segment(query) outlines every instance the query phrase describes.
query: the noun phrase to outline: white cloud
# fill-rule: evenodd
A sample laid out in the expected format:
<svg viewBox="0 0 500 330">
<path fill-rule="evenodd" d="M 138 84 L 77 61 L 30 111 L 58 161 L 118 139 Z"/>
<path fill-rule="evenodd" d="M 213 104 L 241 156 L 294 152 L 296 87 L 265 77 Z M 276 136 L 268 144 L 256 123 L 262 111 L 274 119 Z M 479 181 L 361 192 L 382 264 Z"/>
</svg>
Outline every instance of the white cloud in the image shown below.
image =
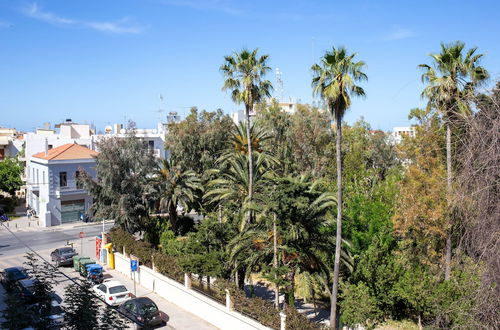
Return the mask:
<svg viewBox="0 0 500 330">
<path fill-rule="evenodd" d="M 127 26 L 119 22 L 116 23 L 112 22 L 87 22 L 83 24 L 92 29 L 99 31 L 115 34 L 139 34 L 143 32 L 144 28 L 137 26 Z"/>
<path fill-rule="evenodd" d="M 25 15 L 51 24 L 58 24 L 71 25 L 77 23 L 74 20 L 58 16 L 58 15 L 42 10 L 36 3 L 34 3 L 24 9 Z"/>
<path fill-rule="evenodd" d="M 100 22 L 92 21 L 75 20 L 70 18 L 63 17 L 44 10 L 36 4 L 35 2 L 21 11 L 27 16 L 54 25 L 77 26 L 88 28 L 98 31 L 114 34 L 138 34 L 143 32 L 144 27 L 128 24 L 128 20 L 124 19 L 115 22 L 107 21 Z"/>
<path fill-rule="evenodd" d="M 412 30 L 405 28 L 398 27 L 394 27 L 392 32 L 385 36 L 383 40 L 390 41 L 399 40 L 411 38 L 417 36 L 417 34 Z"/>
</svg>

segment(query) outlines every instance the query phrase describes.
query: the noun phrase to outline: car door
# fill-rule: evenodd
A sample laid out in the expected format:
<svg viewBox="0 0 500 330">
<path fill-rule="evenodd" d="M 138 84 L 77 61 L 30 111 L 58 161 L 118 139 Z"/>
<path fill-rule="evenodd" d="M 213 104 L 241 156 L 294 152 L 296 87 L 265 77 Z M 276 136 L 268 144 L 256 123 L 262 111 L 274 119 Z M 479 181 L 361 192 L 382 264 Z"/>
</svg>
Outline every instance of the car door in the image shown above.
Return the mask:
<svg viewBox="0 0 500 330">
<path fill-rule="evenodd" d="M 133 310 L 135 306 L 133 302 L 129 301 L 123 304 L 123 307 L 122 311 L 129 317 L 135 320 L 135 316 L 133 315 L 132 310 Z"/>
</svg>

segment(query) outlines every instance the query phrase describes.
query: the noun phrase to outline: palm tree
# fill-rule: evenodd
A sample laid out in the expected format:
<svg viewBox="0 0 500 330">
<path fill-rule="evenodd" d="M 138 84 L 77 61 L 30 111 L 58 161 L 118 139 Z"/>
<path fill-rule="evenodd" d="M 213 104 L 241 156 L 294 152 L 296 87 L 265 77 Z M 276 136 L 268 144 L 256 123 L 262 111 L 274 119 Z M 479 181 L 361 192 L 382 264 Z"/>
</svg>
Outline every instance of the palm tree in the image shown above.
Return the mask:
<svg viewBox="0 0 500 330">
<path fill-rule="evenodd" d="M 332 51 L 327 52 L 322 58 L 320 64 L 315 64 L 312 66 L 313 76 L 312 82 L 313 90 L 313 94 L 321 96 L 330 111 L 332 118 L 336 123 L 336 149 L 337 183 L 338 188 L 337 205 L 336 238 L 334 269 L 334 277 L 331 295 L 331 306 L 330 327 L 336 328 L 337 299 L 339 274 L 341 251 L 341 245 L 337 242 L 341 242 L 342 214 L 342 170 L 341 147 L 341 137 L 342 139 L 341 123 L 343 116 L 351 104 L 351 96 L 365 96 L 364 90 L 355 83 L 367 80 L 367 75 L 362 71 L 366 64 L 362 61 L 354 62 L 355 53 L 349 55 L 346 49 L 342 47 L 337 49 L 333 47 Z"/>
<path fill-rule="evenodd" d="M 336 202 L 334 196 L 328 193 L 322 193 L 315 190 L 315 185 L 308 182 L 306 177 L 287 177 L 272 179 L 267 191 L 268 199 L 266 203 L 265 215 L 261 217 L 261 221 L 252 224 L 229 242 L 230 260 L 234 262 L 238 261 L 239 267 L 243 268 L 246 277 L 250 277 L 251 273 L 257 271 L 271 272 L 271 266 L 282 273 L 287 298 L 286 303 L 293 307 L 294 301 L 295 275 L 301 272 L 317 273 L 328 279 L 331 269 L 327 257 L 335 245 L 335 240 L 331 237 L 325 238 L 323 232 L 327 225 L 326 212 Z M 352 258 L 344 252 L 341 257 L 342 262 L 350 267 Z"/>
<path fill-rule="evenodd" d="M 222 90 L 231 90 L 231 96 L 233 101 L 238 104 L 244 103 L 245 107 L 248 154 L 248 175 L 249 179 L 248 192 L 248 197 L 251 202 L 253 196 L 253 165 L 252 148 L 250 128 L 250 113 L 252 112 L 254 104 L 258 103 L 269 97 L 272 89 L 271 82 L 263 79 L 264 75 L 272 69 L 267 65 L 268 55 L 257 56 L 258 48 L 251 51 L 244 49 L 240 52 L 233 52 L 233 54 L 224 57 L 225 62 L 220 68 L 225 78 L 224 84 Z M 247 218 L 247 222 L 251 222 L 251 212 L 248 212 Z"/>
<path fill-rule="evenodd" d="M 167 210 L 172 229 L 175 233 L 177 226 L 177 218 L 178 220 L 177 209 L 178 205 L 182 206 L 184 210 L 188 211 L 195 198 L 196 191 L 203 190 L 200 180 L 194 171 L 190 170 L 183 171 L 175 162 L 173 159 L 165 159 L 161 161 L 161 167 L 156 172 L 154 180 L 158 186 L 160 195 L 160 207 Z"/>
<path fill-rule="evenodd" d="M 471 112 L 469 104 L 470 98 L 474 92 L 476 87 L 488 79 L 488 72 L 483 67 L 479 66 L 479 62 L 484 54 L 476 54 L 477 47 L 464 51 L 465 43 L 458 41 L 448 45 L 441 43 L 441 53 L 431 54 L 432 61 L 432 65 L 422 64 L 418 66 L 425 71 L 422 75 L 422 82 L 429 84 L 423 89 L 422 96 L 428 99 L 428 108 L 435 108 L 443 117 L 446 128 L 447 174 L 447 186 L 448 204 L 450 204 L 450 200 L 452 189 L 452 175 L 451 126 L 454 120 L 463 115 L 470 115 Z M 445 280 L 450 279 L 451 267 L 451 254 L 452 250 L 451 241 L 451 219 L 449 219 L 446 237 L 445 256 Z"/>
</svg>

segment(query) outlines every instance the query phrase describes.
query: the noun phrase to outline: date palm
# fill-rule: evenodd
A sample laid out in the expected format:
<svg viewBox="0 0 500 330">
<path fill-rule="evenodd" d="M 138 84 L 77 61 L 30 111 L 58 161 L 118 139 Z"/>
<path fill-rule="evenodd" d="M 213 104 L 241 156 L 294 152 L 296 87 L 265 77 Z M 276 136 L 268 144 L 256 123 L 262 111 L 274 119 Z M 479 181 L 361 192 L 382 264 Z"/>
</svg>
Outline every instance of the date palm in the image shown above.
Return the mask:
<svg viewBox="0 0 500 330">
<path fill-rule="evenodd" d="M 264 76 L 272 69 L 267 65 L 268 55 L 257 56 L 258 49 L 251 50 L 243 49 L 243 50 L 224 57 L 224 63 L 220 68 L 225 78 L 224 84 L 222 90 L 230 90 L 232 100 L 237 104 L 245 104 L 246 125 L 248 153 L 247 157 L 248 161 L 248 176 L 249 180 L 248 189 L 248 200 L 252 202 L 254 185 L 253 170 L 252 144 L 250 140 L 251 135 L 250 130 L 251 125 L 250 120 L 250 115 L 253 110 L 254 104 L 258 103 L 269 97 L 272 90 L 272 86 L 270 81 L 264 79 Z M 251 211 L 247 216 L 247 222 L 251 221 Z"/>
<path fill-rule="evenodd" d="M 174 232 L 177 227 L 178 214 L 177 213 L 177 206 L 182 206 L 184 210 L 188 211 L 195 198 L 196 191 L 202 191 L 203 189 L 200 180 L 194 171 L 190 170 L 184 170 L 171 159 L 165 159 L 161 161 L 161 167 L 156 172 L 154 180 L 158 186 L 158 188 L 160 195 L 160 208 L 167 210 L 172 228 Z"/>
<path fill-rule="evenodd" d="M 477 49 L 475 47 L 465 51 L 465 43 L 458 41 L 451 44 L 445 44 L 441 43 L 441 53 L 431 54 L 432 61 L 432 65 L 422 64 L 418 67 L 423 68 L 422 81 L 427 84 L 422 93 L 422 96 L 428 99 L 428 107 L 437 110 L 443 117 L 446 128 L 447 174 L 447 188 L 448 202 L 451 195 L 452 189 L 452 175 L 451 126 L 454 120 L 463 115 L 468 116 L 471 112 L 469 102 L 477 86 L 486 81 L 488 77 L 488 72 L 478 64 L 483 55 L 475 53 Z M 451 241 L 451 228 L 447 228 L 445 254 L 445 279 L 449 280 L 451 271 L 451 254 L 452 250 Z M 449 219 L 448 227 L 451 227 L 451 219 Z"/>
<path fill-rule="evenodd" d="M 323 99 L 328 108 L 332 117 L 336 124 L 336 151 L 337 185 L 338 186 L 337 201 L 336 242 L 342 242 L 342 165 L 341 150 L 342 128 L 341 122 L 344 115 L 351 104 L 351 96 L 361 97 L 366 96 L 363 88 L 357 85 L 358 82 L 368 80 L 366 75 L 363 71 L 366 62 L 353 60 L 357 53 L 349 54 L 345 48 L 341 47 L 337 48 L 333 47 L 332 51 L 327 51 L 321 59 L 321 63 L 312 65 L 313 77 L 312 82 L 313 90 L 313 94 L 318 95 Z M 341 253 L 341 244 L 335 244 L 334 276 L 331 297 L 331 307 L 330 326 L 335 329 L 337 320 L 336 316 L 339 273 Z"/>
</svg>

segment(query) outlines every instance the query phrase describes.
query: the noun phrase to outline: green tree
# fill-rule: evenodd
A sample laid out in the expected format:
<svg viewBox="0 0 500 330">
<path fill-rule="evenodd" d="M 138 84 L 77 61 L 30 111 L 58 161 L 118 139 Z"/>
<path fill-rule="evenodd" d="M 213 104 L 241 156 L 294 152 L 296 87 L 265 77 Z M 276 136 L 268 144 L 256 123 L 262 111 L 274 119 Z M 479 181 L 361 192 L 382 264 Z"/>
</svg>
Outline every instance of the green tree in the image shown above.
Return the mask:
<svg viewBox="0 0 500 330">
<path fill-rule="evenodd" d="M 321 60 L 321 64 L 315 64 L 312 66 L 313 76 L 312 84 L 314 94 L 320 95 L 327 105 L 331 115 L 336 124 L 336 139 L 337 187 L 338 191 L 337 202 L 336 242 L 341 242 L 342 238 L 342 158 L 341 152 L 342 130 L 342 119 L 345 113 L 351 104 L 351 96 L 364 96 L 365 92 L 360 86 L 356 85 L 357 82 L 367 80 L 367 75 L 362 71 L 366 64 L 362 61 L 354 61 L 355 53 L 349 55 L 344 47 L 337 48 L 339 49 L 334 48 L 323 56 Z M 341 245 L 337 244 L 335 250 L 335 263 L 334 276 L 331 299 L 331 313 L 330 326 L 335 329 L 337 322 L 337 301 L 339 274 L 340 267 Z"/>
<path fill-rule="evenodd" d="M 0 326 L 4 329 L 15 330 L 21 330 L 26 328 L 30 326 L 32 320 L 26 307 L 24 302 L 18 293 L 12 292 L 8 292 L 4 295 L 5 301 L 5 308 L 1 311 L 3 314 L 3 321 Z"/>
<path fill-rule="evenodd" d="M 431 54 L 433 65 L 423 64 L 419 66 L 425 71 L 422 76 L 422 81 L 428 84 L 421 94 L 429 100 L 428 107 L 437 110 L 443 117 L 446 128 L 446 146 L 447 154 L 446 158 L 447 184 L 447 193 L 449 201 L 452 193 L 452 127 L 453 123 L 458 117 L 470 114 L 470 101 L 477 86 L 484 82 L 489 76 L 487 70 L 479 65 L 480 59 L 484 56 L 481 54 L 476 54 L 477 47 L 465 51 L 465 43 L 458 41 L 451 44 L 445 44 L 441 43 L 441 53 Z M 452 220 L 449 215 L 446 239 L 445 260 L 445 279 L 449 280 L 451 272 L 452 240 Z"/>
<path fill-rule="evenodd" d="M 160 169 L 156 171 L 155 179 L 154 179 L 158 187 L 160 198 L 160 207 L 167 210 L 172 230 L 175 232 L 178 226 L 178 221 L 177 207 L 182 206 L 185 212 L 189 211 L 195 199 L 196 192 L 203 189 L 199 179 L 194 171 L 190 170 L 184 170 L 179 166 L 175 162 L 172 158 L 167 160 L 162 160 Z"/>
<path fill-rule="evenodd" d="M 100 303 L 90 291 L 91 287 L 88 281 L 81 281 L 78 283 L 73 283 L 66 287 L 65 292 L 65 316 L 66 328 L 72 330 L 84 330 L 99 329 L 99 309 Z"/>
<path fill-rule="evenodd" d="M 20 162 L 13 158 L 7 158 L 0 162 L 0 190 L 8 193 L 13 196 L 15 195 L 15 191 L 19 189 L 23 183 L 21 179 L 22 169 Z"/>
<path fill-rule="evenodd" d="M 226 115 L 219 109 L 213 112 L 209 112 L 204 110 L 200 112 L 197 108 L 193 107 L 190 114 L 183 121 L 170 123 L 165 144 L 170 154 L 170 158 L 184 170 L 193 170 L 200 179 L 204 189 L 212 178 L 207 171 L 215 167 L 217 160 L 226 149 L 228 138 L 234 124 L 230 117 Z M 195 195 L 195 201 L 193 207 L 199 213 L 206 213 L 212 211 L 212 205 L 203 203 L 203 193 L 199 190 Z"/>
<path fill-rule="evenodd" d="M 262 78 L 272 69 L 267 66 L 268 55 L 257 56 L 258 48 L 251 51 L 244 49 L 240 52 L 235 52 L 231 55 L 224 56 L 225 63 L 219 68 L 225 77 L 223 90 L 230 90 L 232 99 L 237 104 L 245 104 L 246 125 L 248 156 L 248 199 L 252 203 L 254 182 L 252 146 L 250 129 L 251 125 L 250 116 L 253 110 L 254 104 L 259 103 L 269 96 L 272 89 L 271 82 Z M 251 212 L 248 211 L 247 222 L 251 222 Z"/>
<path fill-rule="evenodd" d="M 126 323 L 120 316 L 116 310 L 110 306 L 105 305 L 102 309 L 99 318 L 99 325 L 100 323 L 99 330 L 118 330 L 125 329 L 129 328 Z"/>
<path fill-rule="evenodd" d="M 26 261 L 23 263 L 26 265 L 26 269 L 28 273 L 34 281 L 34 285 L 33 296 L 37 303 L 28 307 L 29 314 L 31 315 L 32 325 L 35 329 L 48 329 L 51 325 L 51 321 L 49 318 L 52 307 L 52 301 L 54 298 L 54 293 L 53 288 L 55 277 L 52 267 L 54 267 L 46 262 L 41 263 L 39 258 L 33 253 L 27 253 L 25 257 Z"/>
<path fill-rule="evenodd" d="M 143 141 L 132 134 L 123 138 L 114 137 L 106 138 L 99 141 L 97 145 L 99 152 L 96 158 L 96 179 L 86 172 L 82 172 L 81 179 L 86 189 L 93 198 L 92 211 L 96 218 L 113 219 L 118 226 L 130 233 L 134 233 L 145 230 L 149 221 L 149 212 L 152 207 L 157 195 L 150 178 L 156 166 L 156 161 L 153 155 L 144 148 Z"/>
</svg>

